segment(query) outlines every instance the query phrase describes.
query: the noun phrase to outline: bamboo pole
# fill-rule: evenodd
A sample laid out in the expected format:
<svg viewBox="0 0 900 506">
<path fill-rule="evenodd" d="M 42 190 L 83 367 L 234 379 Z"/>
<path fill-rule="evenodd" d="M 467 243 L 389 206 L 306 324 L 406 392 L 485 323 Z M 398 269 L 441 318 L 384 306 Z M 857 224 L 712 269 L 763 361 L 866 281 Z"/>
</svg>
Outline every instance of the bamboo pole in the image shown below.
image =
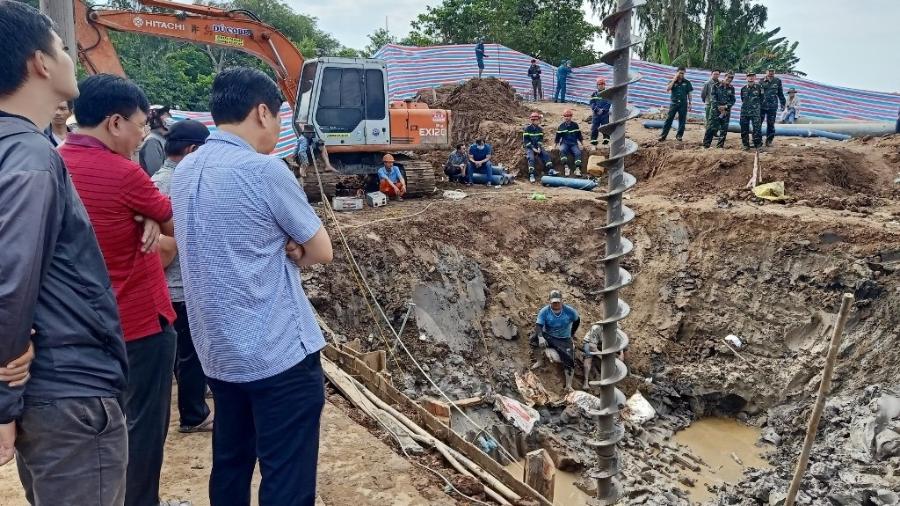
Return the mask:
<svg viewBox="0 0 900 506">
<path fill-rule="evenodd" d="M 824 366 L 816 400 L 810 416 L 802 449 L 786 499 L 785 506 L 793 506 L 804 474 L 807 467 L 811 450 L 831 384 L 833 370 L 844 329 L 851 305 L 855 299 L 852 294 L 844 293 L 831 339 Z"/>
</svg>

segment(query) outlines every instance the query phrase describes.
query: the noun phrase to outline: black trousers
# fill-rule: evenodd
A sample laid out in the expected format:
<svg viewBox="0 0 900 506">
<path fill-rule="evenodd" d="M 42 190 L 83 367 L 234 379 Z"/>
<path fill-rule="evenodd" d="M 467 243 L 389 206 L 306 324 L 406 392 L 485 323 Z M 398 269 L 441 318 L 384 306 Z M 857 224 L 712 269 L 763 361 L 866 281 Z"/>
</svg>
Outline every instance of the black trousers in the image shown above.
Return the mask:
<svg viewBox="0 0 900 506">
<path fill-rule="evenodd" d="M 192 339 L 186 311 L 186 306 L 184 302 L 173 302 L 173 306 L 176 312 L 177 318 L 174 324 L 174 328 L 177 334 L 177 350 L 174 371 L 177 382 L 179 418 L 180 427 L 185 428 L 194 427 L 202 423 L 210 413 L 205 397 L 207 385 L 207 381 L 195 349 Z"/>
<path fill-rule="evenodd" d="M 316 480 L 320 419 L 324 401 L 324 382 L 319 353 L 315 352 L 287 371 L 272 377 L 247 383 L 231 383 L 209 378 L 216 408 L 216 418 L 213 435 L 213 465 L 209 486 L 211 506 L 249 506 L 253 471 L 258 457 L 262 479 L 259 490 L 259 506 L 314 506 L 316 494 Z"/>
<path fill-rule="evenodd" d="M 128 431 L 128 459 L 125 501 L 125 506 L 159 506 L 159 482 L 165 442 L 169 426 L 172 379 L 171 372 L 174 366 L 177 336 L 172 326 L 161 318 L 162 332 L 126 343 L 129 366 L 128 384 L 123 399 Z"/>
</svg>

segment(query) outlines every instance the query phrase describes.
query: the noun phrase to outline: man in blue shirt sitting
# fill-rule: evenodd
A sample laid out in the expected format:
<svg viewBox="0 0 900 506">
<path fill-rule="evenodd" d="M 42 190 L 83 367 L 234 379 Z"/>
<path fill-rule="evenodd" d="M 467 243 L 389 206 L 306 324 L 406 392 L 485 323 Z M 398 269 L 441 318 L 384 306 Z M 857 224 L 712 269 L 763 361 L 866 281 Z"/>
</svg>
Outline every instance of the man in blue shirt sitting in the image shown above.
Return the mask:
<svg viewBox="0 0 900 506">
<path fill-rule="evenodd" d="M 485 143 L 484 138 L 478 138 L 476 142 L 469 147 L 469 168 L 466 178 L 466 185 L 473 185 L 473 173 L 477 172 L 486 174 L 488 187 L 492 187 L 493 169 L 491 162 L 492 148 L 490 144 Z"/>
<path fill-rule="evenodd" d="M 575 309 L 568 305 L 562 303 L 561 291 L 557 290 L 551 290 L 549 298 L 549 304 L 543 307 L 538 313 L 535 326 L 530 339 L 531 346 L 538 348 L 537 359 L 531 369 L 536 369 L 543 366 L 544 349 L 549 347 L 556 351 L 563 365 L 565 378 L 565 387 L 567 391 L 572 391 L 572 381 L 574 374 L 574 349 L 573 338 L 580 324 L 580 317 Z"/>
<path fill-rule="evenodd" d="M 384 166 L 378 169 L 379 187 L 380 191 L 389 197 L 396 197 L 398 201 L 403 201 L 403 197 L 406 193 L 406 185 L 405 180 L 399 168 L 394 163 L 394 157 L 390 154 L 386 154 L 383 158 Z"/>
</svg>

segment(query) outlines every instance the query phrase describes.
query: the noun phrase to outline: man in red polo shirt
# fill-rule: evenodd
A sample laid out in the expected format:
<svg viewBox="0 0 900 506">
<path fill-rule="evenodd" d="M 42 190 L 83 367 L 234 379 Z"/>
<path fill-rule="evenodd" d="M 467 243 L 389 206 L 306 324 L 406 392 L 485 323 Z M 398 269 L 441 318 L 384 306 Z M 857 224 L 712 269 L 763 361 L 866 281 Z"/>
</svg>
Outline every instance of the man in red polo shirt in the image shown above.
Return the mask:
<svg viewBox="0 0 900 506">
<path fill-rule="evenodd" d="M 175 317 L 157 247 L 160 232 L 173 236 L 172 211 L 169 198 L 160 193 L 142 168 L 129 158 L 144 138 L 149 103 L 141 89 L 126 78 L 102 74 L 86 78 L 79 85 L 81 94 L 75 103 L 75 115 L 80 127 L 78 133 L 70 134 L 60 151 L 96 233 L 115 293 L 125 339 L 129 366 L 128 384 L 123 397 L 128 429 L 129 448 L 125 504 L 131 506 L 159 506 L 159 478 L 169 420 L 172 372 L 175 358 L 176 334 L 172 327 Z"/>
</svg>

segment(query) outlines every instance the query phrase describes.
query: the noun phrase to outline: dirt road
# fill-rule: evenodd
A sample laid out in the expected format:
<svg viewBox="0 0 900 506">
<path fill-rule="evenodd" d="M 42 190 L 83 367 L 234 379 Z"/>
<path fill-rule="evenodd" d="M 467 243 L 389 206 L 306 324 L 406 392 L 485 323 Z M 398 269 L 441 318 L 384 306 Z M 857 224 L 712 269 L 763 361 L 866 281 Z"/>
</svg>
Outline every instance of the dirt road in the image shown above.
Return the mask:
<svg viewBox="0 0 900 506">
<path fill-rule="evenodd" d="M 411 464 L 328 401 L 323 412 L 320 447 L 318 504 L 330 506 L 399 505 L 403 506 L 426 505 L 451 505 L 455 503 L 438 488 L 430 485 L 427 479 Z M 211 465 L 211 434 L 184 435 L 177 432 L 177 414 L 170 427 L 162 479 L 162 499 L 189 499 L 196 506 L 208 506 L 207 484 Z M 27 504 L 13 462 L 0 468 L 0 506 L 19 506 Z M 253 484 L 254 505 L 259 479 L 258 473 Z M 416 487 L 425 489 L 421 493 Z"/>
</svg>

